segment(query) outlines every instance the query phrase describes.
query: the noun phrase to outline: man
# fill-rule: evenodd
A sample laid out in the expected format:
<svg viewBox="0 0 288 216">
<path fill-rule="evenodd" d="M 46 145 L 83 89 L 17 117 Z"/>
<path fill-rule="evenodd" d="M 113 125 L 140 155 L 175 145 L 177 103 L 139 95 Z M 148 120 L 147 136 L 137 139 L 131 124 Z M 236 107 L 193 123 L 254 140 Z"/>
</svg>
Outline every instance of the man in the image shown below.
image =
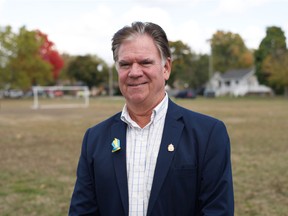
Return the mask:
<svg viewBox="0 0 288 216">
<path fill-rule="evenodd" d="M 165 91 L 165 84 L 170 75 L 172 60 L 167 38 L 165 33 L 160 26 L 152 23 L 134 22 L 131 27 L 127 26 L 116 32 L 112 40 L 112 46 L 113 56 L 119 76 L 119 87 L 126 101 L 122 112 L 87 130 L 83 140 L 82 150 L 77 171 L 77 179 L 71 201 L 69 215 L 134 216 L 221 216 L 233 216 L 234 206 L 232 176 L 230 156 L 230 144 L 226 129 L 222 122 L 213 118 L 182 108 L 171 101 Z"/>
</svg>

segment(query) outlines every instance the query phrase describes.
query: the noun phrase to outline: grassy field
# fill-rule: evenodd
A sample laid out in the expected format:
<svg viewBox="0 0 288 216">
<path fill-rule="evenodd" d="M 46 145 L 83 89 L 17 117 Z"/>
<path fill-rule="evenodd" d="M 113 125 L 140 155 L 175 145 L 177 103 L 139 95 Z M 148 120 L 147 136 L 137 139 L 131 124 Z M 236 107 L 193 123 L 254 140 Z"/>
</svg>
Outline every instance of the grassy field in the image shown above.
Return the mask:
<svg viewBox="0 0 288 216">
<path fill-rule="evenodd" d="M 31 215 L 51 216 L 66 216 L 75 179 L 75 172 L 81 145 L 82 137 L 86 129 L 122 109 L 124 102 L 122 98 L 97 98 L 91 100 L 90 108 L 62 109 L 49 109 L 31 110 L 32 100 L 0 100 L 0 216 Z M 288 216 L 288 100 L 281 98 L 248 98 L 234 99 L 228 98 L 212 99 L 198 98 L 194 100 L 176 100 L 178 104 L 193 110 L 214 116 L 224 121 L 227 126 L 231 139 L 235 197 L 235 216 Z"/>
</svg>

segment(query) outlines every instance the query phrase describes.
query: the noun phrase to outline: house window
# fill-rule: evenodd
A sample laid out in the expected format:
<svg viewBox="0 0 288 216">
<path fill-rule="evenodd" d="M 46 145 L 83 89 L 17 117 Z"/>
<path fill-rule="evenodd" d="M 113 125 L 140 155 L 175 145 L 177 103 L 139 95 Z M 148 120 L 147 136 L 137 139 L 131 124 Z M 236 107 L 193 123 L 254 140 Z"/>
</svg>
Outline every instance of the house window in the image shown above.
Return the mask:
<svg viewBox="0 0 288 216">
<path fill-rule="evenodd" d="M 230 84 L 230 81 L 226 81 L 225 84 L 226 86 L 230 86 L 231 82 Z"/>
</svg>

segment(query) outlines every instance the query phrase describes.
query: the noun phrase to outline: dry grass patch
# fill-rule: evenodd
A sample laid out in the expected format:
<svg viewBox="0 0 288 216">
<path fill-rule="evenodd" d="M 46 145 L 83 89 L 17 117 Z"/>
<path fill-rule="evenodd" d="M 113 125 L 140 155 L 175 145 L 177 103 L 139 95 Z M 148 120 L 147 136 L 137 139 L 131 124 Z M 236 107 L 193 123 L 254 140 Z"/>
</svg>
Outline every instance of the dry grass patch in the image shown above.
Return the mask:
<svg viewBox="0 0 288 216">
<path fill-rule="evenodd" d="M 2 100 L 0 108 L 0 207 L 1 215 L 41 215 L 45 216 L 66 215 L 75 179 L 75 172 L 80 150 L 82 138 L 86 129 L 121 110 L 124 102 L 122 98 L 99 98 L 91 100 L 90 108 L 42 110 L 31 110 L 32 100 Z M 231 139 L 235 194 L 235 216 L 283 216 L 288 214 L 288 186 L 287 182 L 288 176 L 287 168 L 288 154 L 288 100 L 280 98 L 253 98 L 231 99 L 226 98 L 214 99 L 197 98 L 196 100 L 176 100 L 176 102 L 190 109 L 211 115 L 221 119 L 226 123 Z"/>
</svg>

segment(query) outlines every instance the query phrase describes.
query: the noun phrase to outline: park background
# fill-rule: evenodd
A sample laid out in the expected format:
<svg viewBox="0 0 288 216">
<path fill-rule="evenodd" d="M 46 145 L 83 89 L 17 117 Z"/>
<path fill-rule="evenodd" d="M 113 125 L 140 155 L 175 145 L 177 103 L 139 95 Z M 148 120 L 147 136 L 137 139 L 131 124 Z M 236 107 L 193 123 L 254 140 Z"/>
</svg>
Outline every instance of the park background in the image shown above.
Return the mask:
<svg viewBox="0 0 288 216">
<path fill-rule="evenodd" d="M 286 40 L 288 25 L 285 9 L 288 5 L 284 0 L 271 1 L 267 0 L 210 0 L 155 1 L 119 0 L 102 1 L 52 0 L 15 0 L 7 1 L 0 0 L 0 215 L 67 215 L 71 195 L 75 180 L 75 173 L 83 135 L 86 129 L 121 110 L 125 100 L 120 96 L 117 84 L 117 75 L 113 63 L 110 45 L 113 32 L 135 20 L 157 22 L 167 31 L 173 55 L 173 72 L 168 84 L 173 89 L 179 90 L 189 88 L 194 89 L 198 94 L 195 100 L 185 99 L 177 99 L 171 94 L 171 99 L 187 108 L 222 119 L 227 127 L 231 140 L 235 198 L 235 216 L 287 215 L 288 209 L 287 159 L 288 127 L 288 102 L 287 98 L 288 74 L 288 54 Z M 212 74 L 216 72 L 225 73 L 229 69 L 254 68 L 259 82 L 272 88 L 275 94 L 267 96 L 260 95 L 256 96 L 233 97 L 229 95 L 212 98 L 205 97 L 201 93 Z M 89 107 L 84 108 L 62 109 L 32 109 L 33 103 L 32 87 L 37 85 L 50 86 L 61 85 L 88 86 L 91 91 Z M 63 103 L 64 99 L 56 95 L 50 98 L 46 95 L 42 102 Z"/>
<path fill-rule="evenodd" d="M 101 121 L 122 109 L 124 102 L 123 97 L 98 97 L 90 100 L 90 106 L 86 108 L 60 109 L 30 109 L 33 103 L 32 99 L 14 100 L 2 100 L 0 112 L 0 211 L 2 216 L 23 215 L 41 215 L 46 216 L 67 215 L 71 195 L 75 181 L 77 164 L 79 157 L 83 135 L 87 128 Z M 177 103 L 195 111 L 210 115 L 223 120 L 227 127 L 231 140 L 231 144 L 235 199 L 235 216 L 286 216 L 288 211 L 288 186 L 287 182 L 288 176 L 287 167 L 288 153 L 287 148 L 288 132 L 288 100 L 282 97 L 264 98 L 225 98 L 209 98 L 199 97 L 195 99 L 179 99 L 171 98 Z"/>
</svg>

